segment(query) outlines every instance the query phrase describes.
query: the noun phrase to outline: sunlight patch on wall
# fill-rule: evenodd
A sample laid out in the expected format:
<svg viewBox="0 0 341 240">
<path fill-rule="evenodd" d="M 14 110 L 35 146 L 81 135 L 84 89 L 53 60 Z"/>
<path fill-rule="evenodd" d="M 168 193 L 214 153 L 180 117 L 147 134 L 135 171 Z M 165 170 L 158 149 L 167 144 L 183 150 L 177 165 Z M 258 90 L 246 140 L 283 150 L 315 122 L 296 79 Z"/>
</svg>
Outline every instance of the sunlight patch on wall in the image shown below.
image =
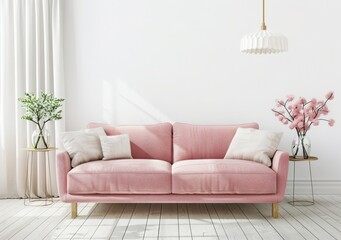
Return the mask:
<svg viewBox="0 0 341 240">
<path fill-rule="evenodd" d="M 137 92 L 133 89 L 125 82 L 121 78 L 116 80 L 108 81 L 103 81 L 103 90 L 102 100 L 103 106 L 102 115 L 104 122 L 116 124 L 147 124 L 163 122 L 174 122 L 170 117 L 165 114 L 159 109 L 155 107 L 152 103 L 146 100 L 141 94 Z"/>
<path fill-rule="evenodd" d="M 136 123 L 136 121 L 140 121 L 137 123 L 148 123 L 169 122 L 173 122 L 173 120 L 159 109 L 156 108 L 152 103 L 147 101 L 144 97 L 133 89 L 122 80 L 121 79 L 117 81 L 118 99 L 117 109 L 118 115 L 117 114 L 118 119 L 117 119 L 119 123 L 125 123 L 129 122 L 132 123 Z"/>
<path fill-rule="evenodd" d="M 111 123 L 115 124 L 117 120 L 117 110 L 116 112 L 117 107 L 117 103 L 116 99 L 117 93 L 117 86 L 115 81 L 103 80 L 102 83 L 102 117 L 104 122 L 107 123 Z"/>
</svg>

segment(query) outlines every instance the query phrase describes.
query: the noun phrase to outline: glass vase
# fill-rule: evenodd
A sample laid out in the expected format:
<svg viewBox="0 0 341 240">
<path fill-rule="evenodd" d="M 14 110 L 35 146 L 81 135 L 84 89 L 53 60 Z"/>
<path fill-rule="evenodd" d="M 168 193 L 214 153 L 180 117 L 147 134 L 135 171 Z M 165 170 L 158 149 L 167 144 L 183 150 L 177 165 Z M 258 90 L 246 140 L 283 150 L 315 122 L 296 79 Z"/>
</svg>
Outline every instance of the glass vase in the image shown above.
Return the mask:
<svg viewBox="0 0 341 240">
<path fill-rule="evenodd" d="M 302 134 L 298 135 L 293 139 L 291 148 L 292 156 L 295 158 L 302 158 L 306 159 L 309 157 L 311 149 L 311 144 L 310 139 L 305 135 L 300 135 Z"/>
<path fill-rule="evenodd" d="M 32 134 L 32 142 L 33 148 L 38 149 L 47 149 L 49 146 L 49 137 L 50 135 L 48 130 L 44 129 L 40 130 L 38 127 Z"/>
</svg>

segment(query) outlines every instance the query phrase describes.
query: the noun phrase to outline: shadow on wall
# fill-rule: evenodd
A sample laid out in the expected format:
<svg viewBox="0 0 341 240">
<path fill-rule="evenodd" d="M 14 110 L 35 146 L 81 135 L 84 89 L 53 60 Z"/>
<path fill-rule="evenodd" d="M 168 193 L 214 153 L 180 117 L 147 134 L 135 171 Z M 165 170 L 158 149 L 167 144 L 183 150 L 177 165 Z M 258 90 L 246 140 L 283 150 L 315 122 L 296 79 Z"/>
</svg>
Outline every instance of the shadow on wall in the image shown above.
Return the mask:
<svg viewBox="0 0 341 240">
<path fill-rule="evenodd" d="M 106 80 L 102 81 L 102 117 L 103 121 L 107 123 L 120 124 L 145 124 L 165 122 L 174 122 L 171 118 L 162 112 L 144 98 L 123 81 L 120 79 L 115 80 Z"/>
</svg>

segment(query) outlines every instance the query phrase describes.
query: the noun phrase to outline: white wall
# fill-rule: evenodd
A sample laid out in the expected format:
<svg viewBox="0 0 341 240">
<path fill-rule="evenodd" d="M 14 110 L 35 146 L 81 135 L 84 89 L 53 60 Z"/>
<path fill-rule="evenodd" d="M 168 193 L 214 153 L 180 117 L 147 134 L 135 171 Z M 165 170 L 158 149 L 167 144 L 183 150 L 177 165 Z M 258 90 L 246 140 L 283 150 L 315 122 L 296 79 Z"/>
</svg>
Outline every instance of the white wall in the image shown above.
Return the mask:
<svg viewBox="0 0 341 240">
<path fill-rule="evenodd" d="M 285 34 L 289 40 L 289 52 L 277 55 L 244 55 L 239 52 L 239 41 L 244 34 L 259 30 L 261 22 L 261 1 L 245 0 L 115 0 L 66 0 L 64 4 L 64 27 L 66 98 L 66 112 L 67 130 L 83 129 L 89 121 L 119 124 L 143 124 L 167 121 L 173 122 L 177 121 L 199 124 L 224 124 L 257 121 L 263 129 L 282 131 L 284 134 L 280 149 L 288 150 L 295 133 L 277 121 L 270 110 L 275 105 L 274 99 L 283 98 L 290 93 L 298 96 L 324 98 L 325 93 L 331 90 L 335 90 L 336 98 L 330 104 L 331 116 L 336 119 L 336 125 L 331 129 L 326 123 L 310 131 L 309 136 L 312 142 L 312 154 L 319 156 L 320 160 L 313 163 L 314 178 L 320 181 L 341 181 L 341 149 L 340 145 L 341 115 L 340 111 L 341 97 L 340 85 L 341 79 L 341 45 L 340 14 L 341 4 L 340 0 L 316 1 L 303 0 L 297 1 L 267 0 L 266 13 L 268 30 Z M 298 179 L 307 179 L 307 164 L 298 164 Z"/>
</svg>

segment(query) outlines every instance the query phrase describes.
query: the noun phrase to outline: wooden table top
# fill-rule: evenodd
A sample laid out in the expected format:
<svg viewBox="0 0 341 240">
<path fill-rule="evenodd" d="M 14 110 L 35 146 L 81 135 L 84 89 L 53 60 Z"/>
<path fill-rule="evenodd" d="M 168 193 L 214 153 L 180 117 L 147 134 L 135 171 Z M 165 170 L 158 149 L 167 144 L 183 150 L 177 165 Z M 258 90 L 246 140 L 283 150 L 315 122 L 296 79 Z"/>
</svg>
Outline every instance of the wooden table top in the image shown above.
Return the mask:
<svg viewBox="0 0 341 240">
<path fill-rule="evenodd" d="M 47 148 L 23 148 L 24 151 L 39 152 L 48 152 L 57 150 L 59 148 L 54 147 L 51 147 Z"/>
<path fill-rule="evenodd" d="M 304 159 L 303 156 L 299 156 L 293 157 L 294 156 L 289 156 L 289 161 L 309 161 L 318 160 L 318 157 L 312 156 L 307 157 L 309 158 Z"/>
</svg>

